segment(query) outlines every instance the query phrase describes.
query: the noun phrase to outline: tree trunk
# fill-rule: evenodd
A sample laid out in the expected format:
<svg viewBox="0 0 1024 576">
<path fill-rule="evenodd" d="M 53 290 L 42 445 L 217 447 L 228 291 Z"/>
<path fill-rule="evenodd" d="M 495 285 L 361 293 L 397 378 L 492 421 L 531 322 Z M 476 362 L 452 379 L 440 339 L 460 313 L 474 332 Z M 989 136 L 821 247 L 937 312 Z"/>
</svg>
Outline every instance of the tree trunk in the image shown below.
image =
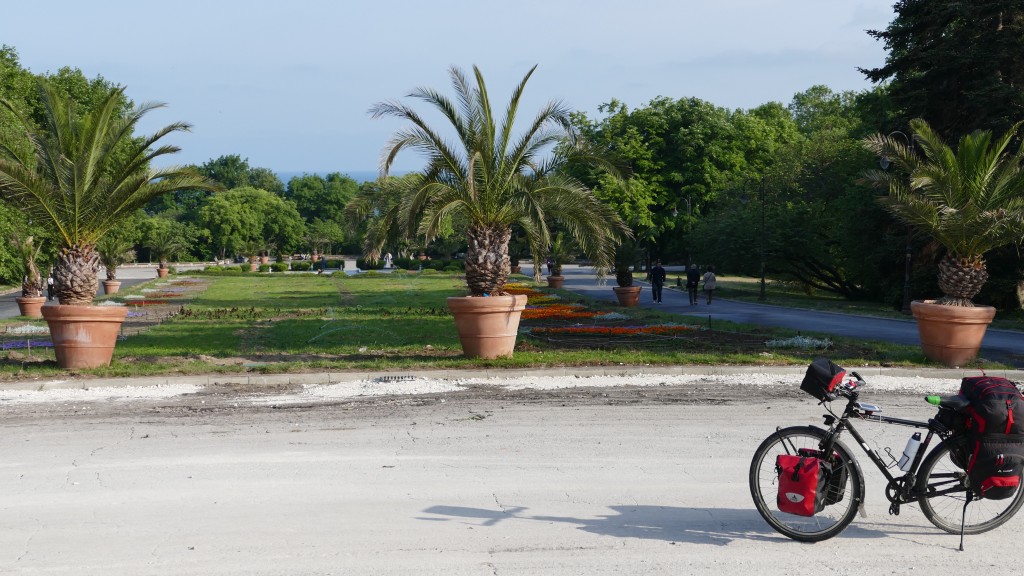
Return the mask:
<svg viewBox="0 0 1024 576">
<path fill-rule="evenodd" d="M 512 230 L 507 227 L 497 228 L 473 227 L 467 230 L 468 247 L 465 260 L 466 281 L 472 295 L 479 296 L 484 294 L 495 295 L 503 295 L 510 271 L 510 260 L 508 254 L 508 248 Z"/>
<path fill-rule="evenodd" d="M 54 280 L 54 292 L 61 305 L 88 305 L 92 304 L 98 289 L 97 278 L 100 266 L 100 254 L 91 246 L 80 247 L 74 246 L 70 248 L 62 248 L 59 252 L 53 274 Z"/>
</svg>

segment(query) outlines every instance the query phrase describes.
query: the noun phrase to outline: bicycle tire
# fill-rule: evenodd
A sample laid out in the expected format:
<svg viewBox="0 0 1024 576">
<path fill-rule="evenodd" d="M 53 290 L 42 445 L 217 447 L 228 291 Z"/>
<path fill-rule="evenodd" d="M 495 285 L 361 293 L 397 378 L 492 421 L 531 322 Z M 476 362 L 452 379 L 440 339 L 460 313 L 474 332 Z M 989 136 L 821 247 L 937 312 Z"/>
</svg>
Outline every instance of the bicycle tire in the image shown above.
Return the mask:
<svg viewBox="0 0 1024 576">
<path fill-rule="evenodd" d="M 782 429 L 772 434 L 761 443 L 754 454 L 749 473 L 750 492 L 759 513 L 778 532 L 794 540 L 805 542 L 817 542 L 831 538 L 842 532 L 853 520 L 863 502 L 864 484 L 862 471 L 849 450 L 841 442 L 836 442 L 833 449 L 840 465 L 845 466 L 847 471 L 846 484 L 835 492 L 842 491 L 841 499 L 813 516 L 807 517 L 785 513 L 779 510 L 777 504 L 778 477 L 776 469 L 776 457 L 781 454 L 793 454 L 795 449 L 804 448 L 818 449 L 827 432 L 812 426 L 800 426 Z"/>
<path fill-rule="evenodd" d="M 919 500 L 922 511 L 927 519 L 938 528 L 953 534 L 959 534 L 969 484 L 965 469 L 958 465 L 951 456 L 951 450 L 963 448 L 962 443 L 967 441 L 964 436 L 956 436 L 943 441 L 931 451 L 922 463 L 918 476 L 916 491 L 925 495 Z M 967 507 L 963 530 L 964 534 L 980 534 L 996 528 L 1011 519 L 1024 503 L 1024 489 L 1018 487 L 1017 492 L 1010 498 L 999 500 L 980 499 L 972 500 Z M 951 489 L 955 491 L 943 495 L 937 492 Z"/>
</svg>

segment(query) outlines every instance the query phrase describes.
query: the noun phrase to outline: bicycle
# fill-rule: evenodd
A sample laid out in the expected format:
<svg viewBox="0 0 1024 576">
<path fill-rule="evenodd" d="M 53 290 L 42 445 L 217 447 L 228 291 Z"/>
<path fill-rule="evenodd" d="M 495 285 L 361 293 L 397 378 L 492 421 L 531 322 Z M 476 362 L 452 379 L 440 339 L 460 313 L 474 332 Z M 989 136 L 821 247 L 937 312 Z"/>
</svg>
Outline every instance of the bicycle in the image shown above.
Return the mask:
<svg viewBox="0 0 1024 576">
<path fill-rule="evenodd" d="M 775 530 L 792 539 L 805 542 L 818 542 L 839 535 L 852 521 L 859 510 L 863 514 L 865 488 L 863 472 L 853 453 L 839 439 L 847 431 L 887 479 L 886 496 L 890 503 L 889 514 L 898 516 L 904 504 L 918 503 L 926 518 L 939 529 L 954 534 L 960 534 L 962 551 L 964 534 L 980 534 L 1006 523 L 1024 505 L 1024 489 L 1018 487 L 1015 494 L 1004 500 L 981 499 L 969 483 L 966 472 L 967 438 L 962 432 L 954 432 L 951 416 L 967 405 L 963 396 L 946 397 L 930 396 L 925 399 L 939 408 L 936 416 L 925 422 L 880 415 L 880 407 L 859 402 L 859 391 L 866 384 L 857 372 L 850 372 L 852 378 L 840 384 L 820 402 L 829 413 L 822 416 L 827 430 L 814 426 L 799 426 L 780 428 L 762 442 L 755 452 L 749 472 L 750 491 L 759 513 Z M 775 458 L 782 454 L 821 457 L 826 454 L 833 470 L 825 497 L 826 507 L 814 516 L 801 516 L 780 512 L 776 502 L 778 475 Z M 889 453 L 889 464 L 866 441 L 853 425 L 851 419 L 904 426 L 927 431 L 907 471 L 897 475 L 889 472 L 896 460 Z M 840 416 L 833 412 L 829 403 L 843 397 L 848 401 Z M 929 454 L 928 447 L 936 436 L 941 440 Z"/>
</svg>

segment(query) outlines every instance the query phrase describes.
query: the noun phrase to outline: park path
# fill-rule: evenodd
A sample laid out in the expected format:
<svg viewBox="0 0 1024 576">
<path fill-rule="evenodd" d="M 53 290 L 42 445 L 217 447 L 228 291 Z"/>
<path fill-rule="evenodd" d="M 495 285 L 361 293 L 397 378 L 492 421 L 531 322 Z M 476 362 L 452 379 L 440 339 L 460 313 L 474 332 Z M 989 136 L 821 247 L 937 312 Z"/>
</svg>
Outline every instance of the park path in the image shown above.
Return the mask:
<svg viewBox="0 0 1024 576">
<path fill-rule="evenodd" d="M 726 321 L 764 326 L 781 327 L 842 337 L 884 341 L 907 345 L 917 345 L 919 341 L 916 323 L 913 319 L 893 319 L 786 307 L 774 305 L 745 302 L 715 297 L 711 305 L 705 305 L 702 293 L 700 305 L 690 306 L 685 291 L 665 288 L 661 304 L 653 304 L 649 285 L 642 282 L 640 305 L 647 308 L 656 308 L 660 311 L 692 317 L 713 326 L 716 321 Z M 982 346 L 981 357 L 1007 363 L 1018 368 L 1024 367 L 1024 332 L 989 328 L 986 333 Z M 562 274 L 567 278 L 563 288 L 596 299 L 615 302 L 616 298 L 612 290 L 615 277 L 609 277 L 606 283 L 599 282 L 591 267 L 565 266 Z M 523 272 L 533 274 L 532 266 L 525 266 Z"/>
</svg>

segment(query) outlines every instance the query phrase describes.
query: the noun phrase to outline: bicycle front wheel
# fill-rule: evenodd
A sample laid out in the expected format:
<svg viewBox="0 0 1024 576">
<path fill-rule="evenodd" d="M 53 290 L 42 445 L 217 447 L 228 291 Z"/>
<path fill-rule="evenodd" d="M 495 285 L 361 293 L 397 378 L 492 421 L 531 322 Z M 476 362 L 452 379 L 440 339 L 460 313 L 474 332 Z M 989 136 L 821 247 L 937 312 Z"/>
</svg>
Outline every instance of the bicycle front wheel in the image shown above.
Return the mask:
<svg viewBox="0 0 1024 576">
<path fill-rule="evenodd" d="M 965 534 L 978 534 L 994 529 L 1012 518 L 1024 503 L 1024 491 L 1019 487 L 1013 496 L 1002 500 L 974 499 L 964 508 L 970 487 L 965 469 L 967 457 L 966 440 L 962 435 L 943 440 L 923 461 L 918 478 L 917 490 L 922 496 L 920 504 L 925 517 L 938 528 L 950 533 L 959 534 L 961 529 L 961 519 L 965 520 L 963 527 Z"/>
<path fill-rule="evenodd" d="M 782 429 L 774 433 L 762 442 L 754 454 L 749 473 L 750 491 L 758 511 L 771 526 L 783 535 L 798 541 L 815 542 L 830 538 L 842 532 L 853 520 L 863 500 L 864 487 L 862 471 L 848 449 L 839 442 L 835 442 L 831 459 L 838 481 L 830 482 L 826 502 L 831 502 L 821 511 L 810 517 L 800 516 L 780 511 L 777 504 L 778 484 L 778 473 L 776 469 L 776 460 L 779 455 L 795 455 L 802 449 L 817 452 L 826 436 L 826 431 L 810 426 L 801 426 Z"/>
</svg>

